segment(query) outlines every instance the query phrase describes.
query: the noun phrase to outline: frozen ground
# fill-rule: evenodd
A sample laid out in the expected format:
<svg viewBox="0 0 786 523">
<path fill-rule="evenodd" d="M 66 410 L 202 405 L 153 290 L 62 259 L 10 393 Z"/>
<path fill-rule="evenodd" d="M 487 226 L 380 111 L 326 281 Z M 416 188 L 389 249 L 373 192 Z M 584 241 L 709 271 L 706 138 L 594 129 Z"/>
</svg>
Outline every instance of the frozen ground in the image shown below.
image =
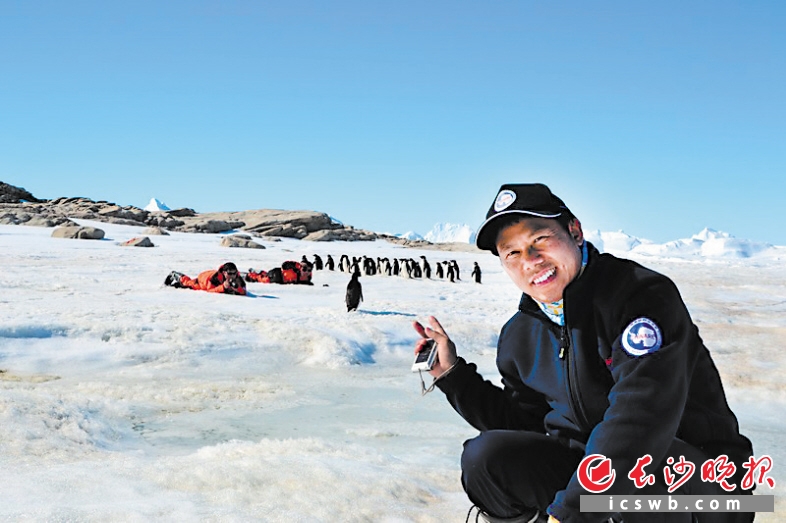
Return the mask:
<svg viewBox="0 0 786 523">
<path fill-rule="evenodd" d="M 498 329 L 516 308 L 519 296 L 492 255 L 407 249 L 384 242 L 318 243 L 296 241 L 264 242 L 266 250 L 220 248 L 218 236 L 189 234 L 153 237 L 156 248 L 125 248 L 115 244 L 142 233 L 136 228 L 96 224 L 108 233 L 105 241 L 53 240 L 50 229 L 0 225 L 0 521 L 290 521 L 462 522 L 470 505 L 460 486 L 458 460 L 463 440 L 475 434 L 437 393 L 421 398 L 418 376 L 409 372 L 415 335 L 410 322 L 436 314 L 468 360 L 475 361 L 486 376 L 495 377 L 494 354 Z M 676 280 L 723 376 L 730 401 L 758 456 L 770 454 L 775 460 L 776 514 L 761 514 L 756 521 L 777 521 L 784 517 L 786 402 L 786 248 L 735 250 L 724 257 L 717 244 L 710 254 L 649 245 L 627 254 Z M 366 300 L 357 313 L 347 314 L 342 301 L 348 277 L 340 272 L 316 271 L 313 287 L 249 284 L 253 297 L 235 297 L 162 287 L 164 276 L 173 268 L 192 275 L 231 259 L 241 268 L 269 268 L 316 253 L 400 257 L 459 260 L 462 281 L 455 283 L 376 276 L 361 278 Z M 484 284 L 473 284 L 468 276 L 474 260 L 484 269 Z"/>
</svg>

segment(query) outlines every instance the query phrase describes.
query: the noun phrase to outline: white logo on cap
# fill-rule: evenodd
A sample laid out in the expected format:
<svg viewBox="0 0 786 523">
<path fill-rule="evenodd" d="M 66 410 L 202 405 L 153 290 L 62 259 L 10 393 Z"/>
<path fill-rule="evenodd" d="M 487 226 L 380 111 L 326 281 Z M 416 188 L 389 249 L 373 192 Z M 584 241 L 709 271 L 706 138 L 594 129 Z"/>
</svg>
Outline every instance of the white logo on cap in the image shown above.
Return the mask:
<svg viewBox="0 0 786 523">
<path fill-rule="evenodd" d="M 636 357 L 656 352 L 662 345 L 662 337 L 660 329 L 651 319 L 641 317 L 635 320 L 627 326 L 622 335 L 622 345 L 625 351 L 632 356 Z"/>
<path fill-rule="evenodd" d="M 499 212 L 507 208 L 512 205 L 516 198 L 516 193 L 510 190 L 502 190 L 498 195 L 495 201 L 494 206 L 494 211 Z"/>
</svg>

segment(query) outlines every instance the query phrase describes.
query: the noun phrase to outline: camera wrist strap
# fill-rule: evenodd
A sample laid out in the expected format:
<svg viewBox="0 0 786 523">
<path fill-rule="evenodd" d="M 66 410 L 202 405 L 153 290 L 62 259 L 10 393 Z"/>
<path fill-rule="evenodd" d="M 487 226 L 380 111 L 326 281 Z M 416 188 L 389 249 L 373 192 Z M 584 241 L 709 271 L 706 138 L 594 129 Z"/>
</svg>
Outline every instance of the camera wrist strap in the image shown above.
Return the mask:
<svg viewBox="0 0 786 523">
<path fill-rule="evenodd" d="M 421 385 L 421 395 L 424 396 L 434 390 L 436 384 L 437 378 L 434 378 L 430 386 L 428 387 L 425 386 L 425 382 L 422 375 L 422 370 L 418 370 L 419 373 Z"/>
</svg>

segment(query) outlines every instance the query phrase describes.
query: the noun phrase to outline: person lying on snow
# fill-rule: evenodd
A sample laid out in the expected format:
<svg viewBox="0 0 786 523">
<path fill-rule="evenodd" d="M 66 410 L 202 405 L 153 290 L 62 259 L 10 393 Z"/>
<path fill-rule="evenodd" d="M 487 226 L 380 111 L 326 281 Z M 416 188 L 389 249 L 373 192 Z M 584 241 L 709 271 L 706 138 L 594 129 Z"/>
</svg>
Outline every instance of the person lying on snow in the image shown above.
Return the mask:
<svg viewBox="0 0 786 523">
<path fill-rule="evenodd" d="M 280 268 L 274 268 L 269 271 L 249 269 L 245 277 L 246 281 L 251 282 L 289 284 L 298 284 L 313 285 L 312 280 L 312 265 L 309 263 L 303 263 L 292 261 L 285 261 Z"/>
<path fill-rule="evenodd" d="M 165 285 L 177 288 L 189 288 L 195 290 L 202 290 L 210 292 L 240 295 L 246 295 L 246 286 L 245 282 L 238 272 L 236 265 L 230 261 L 222 265 L 216 270 L 208 270 L 201 273 L 194 279 L 184 274 L 174 271 L 165 279 Z"/>
</svg>

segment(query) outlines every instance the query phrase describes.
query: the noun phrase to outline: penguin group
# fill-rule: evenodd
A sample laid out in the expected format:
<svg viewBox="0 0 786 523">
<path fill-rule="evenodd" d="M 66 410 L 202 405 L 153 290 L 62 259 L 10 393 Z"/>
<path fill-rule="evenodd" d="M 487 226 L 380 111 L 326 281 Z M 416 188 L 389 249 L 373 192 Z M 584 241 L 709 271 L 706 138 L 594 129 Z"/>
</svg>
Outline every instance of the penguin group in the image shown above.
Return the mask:
<svg viewBox="0 0 786 523">
<path fill-rule="evenodd" d="M 358 256 L 350 257 L 343 253 L 339 258 L 338 271 L 353 274 L 358 271 L 364 276 L 382 275 L 387 276 L 397 276 L 409 279 L 446 279 L 452 283 L 460 279 L 460 270 L 456 260 L 446 260 L 437 262 L 434 270 L 425 256 L 421 255 L 419 260 L 412 258 L 397 258 Z M 326 266 L 329 270 L 333 270 L 333 259 L 329 257 L 329 262 Z M 315 269 L 319 270 L 316 262 Z"/>
<path fill-rule="evenodd" d="M 327 254 L 325 260 L 317 254 L 313 254 L 313 261 L 308 260 L 307 256 L 303 255 L 300 263 L 317 271 L 325 270 L 349 273 L 351 278 L 347 286 L 345 301 L 348 312 L 356 310 L 363 299 L 362 286 L 359 280 L 360 276 L 395 276 L 410 279 L 446 280 L 452 283 L 461 280 L 458 262 L 454 259 L 435 262 L 433 269 L 426 256 L 422 255 L 418 259 L 412 258 L 405 258 L 371 257 L 364 255 L 351 257 L 346 254 L 340 254 L 337 265 L 332 255 Z M 472 277 L 476 283 L 481 283 L 481 272 L 478 263 L 474 262 Z"/>
<path fill-rule="evenodd" d="M 337 265 L 332 255 L 327 254 L 325 260 L 317 254 L 313 254 L 313 261 L 309 261 L 306 255 L 303 255 L 300 263 L 311 267 L 313 271 L 328 270 L 332 271 L 337 270 L 352 275 L 358 273 L 363 276 L 396 276 L 408 279 L 433 279 L 446 280 L 453 283 L 461 281 L 460 268 L 456 260 L 444 260 L 436 262 L 433 269 L 426 256 L 421 255 L 419 260 L 414 258 L 398 258 L 378 257 L 374 258 L 364 255 L 351 257 L 346 254 L 341 254 Z M 481 283 L 481 270 L 477 262 L 474 262 L 471 277 L 477 283 Z"/>
</svg>

